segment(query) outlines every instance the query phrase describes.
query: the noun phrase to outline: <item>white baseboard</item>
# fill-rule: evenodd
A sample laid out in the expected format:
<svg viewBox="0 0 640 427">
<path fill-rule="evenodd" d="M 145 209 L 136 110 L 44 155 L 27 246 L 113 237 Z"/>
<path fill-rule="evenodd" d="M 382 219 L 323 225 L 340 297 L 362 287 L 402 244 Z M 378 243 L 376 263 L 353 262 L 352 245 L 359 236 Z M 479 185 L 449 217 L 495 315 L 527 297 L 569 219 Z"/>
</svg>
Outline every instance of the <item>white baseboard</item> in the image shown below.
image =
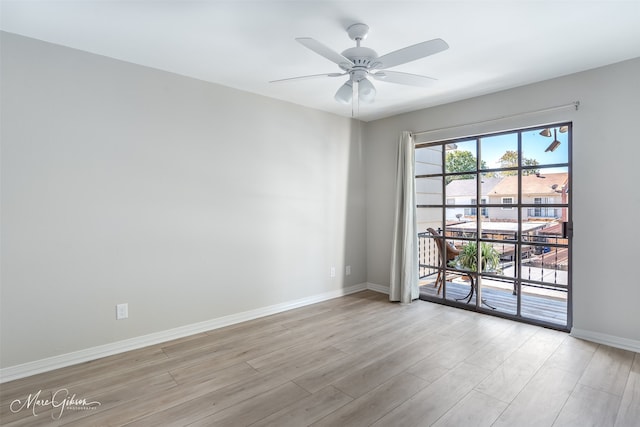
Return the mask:
<svg viewBox="0 0 640 427">
<path fill-rule="evenodd" d="M 157 344 L 258 318 L 343 296 L 368 289 L 368 283 L 362 283 L 356 285 L 296 300 L 265 307 L 222 317 L 129 339 L 85 349 L 18 365 L 0 369 L 0 383 L 6 382 L 100 358 Z"/>
<path fill-rule="evenodd" d="M 366 283 L 367 289 L 377 292 L 382 293 L 389 295 L 389 287 L 368 282 Z"/>
<path fill-rule="evenodd" d="M 640 341 L 615 336 L 592 331 L 575 328 L 572 328 L 570 335 L 574 337 L 622 349 L 640 353 Z"/>
</svg>

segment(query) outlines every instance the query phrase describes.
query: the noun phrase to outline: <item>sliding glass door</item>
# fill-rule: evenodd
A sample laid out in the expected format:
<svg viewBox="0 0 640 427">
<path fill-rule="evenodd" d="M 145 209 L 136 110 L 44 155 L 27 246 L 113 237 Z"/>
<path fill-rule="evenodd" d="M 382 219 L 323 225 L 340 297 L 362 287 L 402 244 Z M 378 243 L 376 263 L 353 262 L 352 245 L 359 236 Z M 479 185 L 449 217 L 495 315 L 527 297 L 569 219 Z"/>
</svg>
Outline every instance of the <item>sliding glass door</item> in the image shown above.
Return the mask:
<svg viewBox="0 0 640 427">
<path fill-rule="evenodd" d="M 566 330 L 571 327 L 571 123 L 559 123 L 546 126 L 446 141 L 420 144 L 416 146 L 416 191 L 419 239 L 421 298 Z"/>
</svg>

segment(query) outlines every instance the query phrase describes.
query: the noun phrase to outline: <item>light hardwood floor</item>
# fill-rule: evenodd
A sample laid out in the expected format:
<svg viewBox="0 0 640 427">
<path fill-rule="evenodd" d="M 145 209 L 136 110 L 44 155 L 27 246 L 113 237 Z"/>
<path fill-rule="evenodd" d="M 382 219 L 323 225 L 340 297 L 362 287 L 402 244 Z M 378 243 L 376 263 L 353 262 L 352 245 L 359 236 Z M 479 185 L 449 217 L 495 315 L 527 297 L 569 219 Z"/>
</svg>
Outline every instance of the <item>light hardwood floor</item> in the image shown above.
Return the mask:
<svg viewBox="0 0 640 427">
<path fill-rule="evenodd" d="M 129 426 L 394 426 L 610 426 L 640 426 L 640 354 L 575 339 L 564 333 L 421 301 L 406 305 L 388 303 L 386 295 L 367 291 L 158 345 L 2 384 L 0 393 L 2 425 Z M 50 399 L 53 392 L 65 389 L 76 398 L 55 421 L 62 408 L 47 403 L 33 408 L 18 409 L 29 396 Z M 101 403 L 89 409 L 82 400 Z M 63 401 L 66 391 L 59 391 L 57 402 Z"/>
</svg>

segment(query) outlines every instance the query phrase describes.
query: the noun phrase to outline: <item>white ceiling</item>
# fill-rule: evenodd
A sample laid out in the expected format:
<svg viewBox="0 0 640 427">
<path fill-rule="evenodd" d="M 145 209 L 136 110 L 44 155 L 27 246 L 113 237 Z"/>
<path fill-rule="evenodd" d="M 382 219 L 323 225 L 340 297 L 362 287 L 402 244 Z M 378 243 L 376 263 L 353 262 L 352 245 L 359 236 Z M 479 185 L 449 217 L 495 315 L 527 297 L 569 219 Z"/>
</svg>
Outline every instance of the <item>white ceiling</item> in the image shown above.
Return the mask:
<svg viewBox="0 0 640 427">
<path fill-rule="evenodd" d="M 312 74 L 338 72 L 338 66 L 294 41 L 294 37 L 311 37 L 339 52 L 355 45 L 344 30 L 353 23 L 362 22 L 370 26 L 370 33 L 362 45 L 375 49 L 379 55 L 426 40 L 442 37 L 451 47 L 447 51 L 397 67 L 392 70 L 432 76 L 439 80 L 430 88 L 421 88 L 376 81 L 377 95 L 374 104 L 361 104 L 358 117 L 367 121 L 492 92 L 601 66 L 640 56 L 640 1 L 468 1 L 278 1 L 268 0 L 202 1 L 108 0 L 63 1 L 1 0 L 0 28 L 6 31 L 271 97 L 349 117 L 352 109 L 334 101 L 333 95 L 346 78 L 323 78 L 270 85 L 269 80 Z"/>
</svg>

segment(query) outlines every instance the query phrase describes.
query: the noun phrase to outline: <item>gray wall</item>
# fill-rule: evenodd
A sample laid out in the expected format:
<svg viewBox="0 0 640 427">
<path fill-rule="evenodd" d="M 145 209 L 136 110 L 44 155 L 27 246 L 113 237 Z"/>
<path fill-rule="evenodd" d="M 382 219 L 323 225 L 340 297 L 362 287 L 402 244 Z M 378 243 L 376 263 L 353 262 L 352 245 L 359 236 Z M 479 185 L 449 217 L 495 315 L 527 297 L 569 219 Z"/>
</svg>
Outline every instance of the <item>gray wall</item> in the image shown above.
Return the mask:
<svg viewBox="0 0 640 427">
<path fill-rule="evenodd" d="M 368 123 L 365 129 L 365 160 L 367 167 L 367 250 L 368 282 L 388 287 L 393 214 L 392 210 L 397 138 L 402 130 L 420 131 L 476 122 L 568 103 L 578 100 L 582 102 L 579 111 L 567 109 L 441 131 L 421 136 L 421 139 L 439 139 L 571 119 L 574 124 L 573 160 L 574 170 L 572 191 L 575 234 L 573 260 L 574 328 L 640 342 L 640 282 L 633 268 L 638 261 L 637 247 L 640 241 L 640 227 L 637 222 L 640 203 L 637 172 L 640 150 L 637 125 L 640 114 L 640 58 L 610 66 L 493 94 Z"/>
<path fill-rule="evenodd" d="M 7 367 L 233 314 L 332 292 L 366 281 L 364 173 L 359 122 L 204 82 L 2 32 L 2 131 L 2 178 L 1 367 Z M 128 302 L 130 319 L 115 321 L 115 304 Z M 330 266 L 337 267 L 337 278 L 329 278 Z M 342 273 L 346 264 L 353 266 L 348 278 Z"/>
<path fill-rule="evenodd" d="M 640 341 L 640 288 L 632 268 L 640 232 L 634 221 L 640 202 L 635 169 L 640 153 L 634 125 L 640 113 L 640 59 L 520 88 L 360 125 L 355 121 L 167 73 L 1 32 L 1 206 L 2 210 L 0 311 L 1 363 L 3 368 L 260 308 L 332 292 L 367 281 L 375 285 L 388 286 L 396 144 L 400 131 L 440 128 L 581 100 L 580 112 L 568 110 L 434 133 L 430 137 L 449 137 L 561 120 L 574 121 L 574 327 Z M 129 302 L 130 319 L 115 321 L 115 303 Z M 352 276 L 343 276 L 346 264 L 352 265 Z M 329 278 L 330 266 L 337 267 L 337 278 Z"/>
</svg>

